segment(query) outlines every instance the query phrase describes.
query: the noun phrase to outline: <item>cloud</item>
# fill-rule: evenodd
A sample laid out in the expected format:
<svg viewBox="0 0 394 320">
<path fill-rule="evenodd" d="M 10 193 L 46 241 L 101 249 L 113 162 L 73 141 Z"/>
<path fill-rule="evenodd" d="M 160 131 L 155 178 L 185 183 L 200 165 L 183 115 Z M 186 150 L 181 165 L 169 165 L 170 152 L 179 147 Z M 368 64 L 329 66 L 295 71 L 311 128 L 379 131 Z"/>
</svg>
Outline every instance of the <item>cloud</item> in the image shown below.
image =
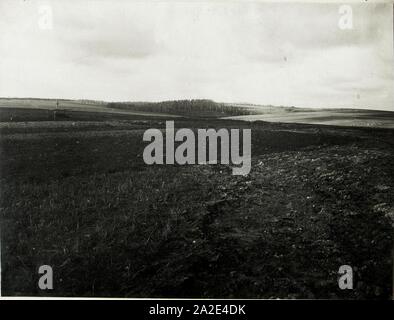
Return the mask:
<svg viewBox="0 0 394 320">
<path fill-rule="evenodd" d="M 393 55 L 392 6 L 388 4 L 353 4 L 353 30 L 338 29 L 339 4 L 281 4 L 250 2 L 162 2 L 88 1 L 15 1 L 3 0 L 0 9 L 0 96 L 30 96 L 103 99 L 108 100 L 156 100 L 194 98 L 209 98 L 219 101 L 239 101 L 265 104 L 331 107 L 342 106 L 393 109 Z M 38 26 L 39 6 L 50 4 L 53 16 L 53 29 L 41 30 Z"/>
</svg>

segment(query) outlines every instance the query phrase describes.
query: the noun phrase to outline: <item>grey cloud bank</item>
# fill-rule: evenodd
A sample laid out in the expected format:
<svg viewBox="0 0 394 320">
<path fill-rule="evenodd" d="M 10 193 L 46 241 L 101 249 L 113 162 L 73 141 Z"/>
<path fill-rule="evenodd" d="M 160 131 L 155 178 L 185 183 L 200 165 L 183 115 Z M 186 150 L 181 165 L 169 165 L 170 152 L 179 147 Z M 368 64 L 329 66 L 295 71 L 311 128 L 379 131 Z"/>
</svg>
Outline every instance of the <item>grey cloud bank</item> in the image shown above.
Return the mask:
<svg viewBox="0 0 394 320">
<path fill-rule="evenodd" d="M 279 4 L 248 2 L 239 3 L 235 2 L 121 2 L 109 1 L 4 1 L 0 2 L 0 96 L 82 98 L 109 100 L 142 100 L 153 101 L 173 99 L 205 98 L 226 102 L 242 102 L 313 107 L 347 107 L 394 110 L 393 31 L 393 8 L 391 4 L 353 4 L 353 29 L 341 30 L 338 26 L 340 4 Z M 53 25 L 50 30 L 40 30 L 38 8 L 43 4 L 51 6 Z"/>
</svg>

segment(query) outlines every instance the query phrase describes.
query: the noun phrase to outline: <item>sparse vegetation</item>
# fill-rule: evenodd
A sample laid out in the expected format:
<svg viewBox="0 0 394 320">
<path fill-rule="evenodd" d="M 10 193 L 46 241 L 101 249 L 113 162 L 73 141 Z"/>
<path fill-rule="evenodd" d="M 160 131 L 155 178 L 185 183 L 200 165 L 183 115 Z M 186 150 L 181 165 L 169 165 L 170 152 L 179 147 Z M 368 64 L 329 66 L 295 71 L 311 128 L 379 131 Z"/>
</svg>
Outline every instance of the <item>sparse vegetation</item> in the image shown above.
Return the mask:
<svg viewBox="0 0 394 320">
<path fill-rule="evenodd" d="M 25 115 L 30 122 L 25 124 L 20 110 L 16 124 L 3 124 L 0 129 L 1 172 L 0 205 L 2 257 L 2 294 L 7 295 L 107 296 L 131 297 L 300 298 L 366 298 L 389 299 L 391 294 L 393 227 L 393 130 L 335 128 L 289 124 L 247 123 L 222 120 L 176 120 L 176 126 L 193 128 L 252 127 L 252 171 L 247 177 L 232 176 L 230 168 L 222 165 L 208 166 L 146 166 L 140 157 L 143 149 L 142 133 L 146 128 L 164 126 L 163 120 L 130 116 L 115 120 L 103 117 L 101 113 L 70 113 L 66 121 L 44 122 L 33 110 Z M 355 290 L 342 292 L 337 285 L 337 270 L 342 263 L 355 267 Z M 54 291 L 42 292 L 37 288 L 38 266 L 49 263 L 54 269 Z"/>
</svg>

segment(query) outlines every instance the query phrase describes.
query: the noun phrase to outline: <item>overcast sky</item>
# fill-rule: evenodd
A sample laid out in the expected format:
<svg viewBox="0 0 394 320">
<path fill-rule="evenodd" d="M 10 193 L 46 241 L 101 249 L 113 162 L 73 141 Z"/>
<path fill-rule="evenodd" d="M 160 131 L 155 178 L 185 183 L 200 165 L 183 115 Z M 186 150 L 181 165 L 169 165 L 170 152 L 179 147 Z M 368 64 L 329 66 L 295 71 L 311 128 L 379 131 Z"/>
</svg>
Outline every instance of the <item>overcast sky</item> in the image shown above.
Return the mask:
<svg viewBox="0 0 394 320">
<path fill-rule="evenodd" d="M 394 110 L 393 17 L 392 4 L 352 4 L 353 28 L 344 30 L 338 27 L 340 4 L 275 4 L 256 2 L 158 2 L 93 1 L 38 1 L 0 0 L 0 96 L 17 97 L 85 98 L 112 101 L 116 100 L 151 101 L 177 99 L 206 98 L 221 102 L 246 102 L 264 104 L 315 107 L 349 107 Z M 52 14 L 52 28 L 48 16 L 48 3 Z"/>
</svg>

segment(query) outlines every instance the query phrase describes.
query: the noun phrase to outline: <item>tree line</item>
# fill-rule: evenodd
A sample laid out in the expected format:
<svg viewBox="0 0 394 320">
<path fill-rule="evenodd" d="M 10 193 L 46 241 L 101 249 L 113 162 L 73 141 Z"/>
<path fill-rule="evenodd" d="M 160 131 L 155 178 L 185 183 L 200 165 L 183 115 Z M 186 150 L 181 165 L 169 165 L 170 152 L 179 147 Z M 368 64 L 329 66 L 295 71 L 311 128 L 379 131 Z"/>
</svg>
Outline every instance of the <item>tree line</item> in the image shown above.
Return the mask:
<svg viewBox="0 0 394 320">
<path fill-rule="evenodd" d="M 108 103 L 108 107 L 113 108 L 133 111 L 174 114 L 181 115 L 186 114 L 184 115 L 207 116 L 234 116 L 255 114 L 256 112 L 251 108 L 220 103 L 205 99 L 193 99 L 191 100 L 175 100 L 159 102 L 114 102 Z"/>
</svg>

